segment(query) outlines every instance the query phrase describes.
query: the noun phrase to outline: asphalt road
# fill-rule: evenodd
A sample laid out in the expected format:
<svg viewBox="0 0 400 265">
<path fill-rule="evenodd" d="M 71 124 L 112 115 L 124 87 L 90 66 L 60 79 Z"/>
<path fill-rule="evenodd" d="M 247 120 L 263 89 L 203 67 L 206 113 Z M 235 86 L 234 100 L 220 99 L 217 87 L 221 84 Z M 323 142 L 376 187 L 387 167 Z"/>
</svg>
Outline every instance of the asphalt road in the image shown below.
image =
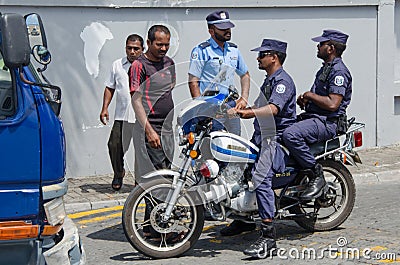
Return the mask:
<svg viewBox="0 0 400 265">
<path fill-rule="evenodd" d="M 258 231 L 248 233 L 232 237 L 221 237 L 218 232 L 226 223 L 207 223 L 202 236 L 193 249 L 180 258 L 161 260 L 150 260 L 133 249 L 126 239 L 121 224 L 121 207 L 110 208 L 94 211 L 78 213 L 70 216 L 78 226 L 87 255 L 88 264 L 104 265 L 123 264 L 235 264 L 286 264 L 346 264 L 400 264 L 400 213 L 399 209 L 400 195 L 400 182 L 383 182 L 376 184 L 357 185 L 357 191 L 356 204 L 350 217 L 340 228 L 330 232 L 309 233 L 292 221 L 277 220 L 278 239 L 278 247 L 282 249 L 280 255 L 272 259 L 262 260 L 249 259 L 241 253 L 243 248 L 258 237 Z M 316 256 L 311 259 L 308 255 L 310 251 L 315 251 Z"/>
</svg>

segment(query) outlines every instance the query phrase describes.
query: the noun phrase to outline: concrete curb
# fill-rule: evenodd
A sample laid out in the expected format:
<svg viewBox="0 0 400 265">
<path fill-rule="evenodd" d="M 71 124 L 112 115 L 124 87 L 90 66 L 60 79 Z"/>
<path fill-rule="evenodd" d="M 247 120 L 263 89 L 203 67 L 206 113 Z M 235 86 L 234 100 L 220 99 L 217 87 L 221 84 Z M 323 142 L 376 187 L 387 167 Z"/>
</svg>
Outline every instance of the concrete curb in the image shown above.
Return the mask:
<svg viewBox="0 0 400 265">
<path fill-rule="evenodd" d="M 396 181 L 400 181 L 400 169 L 392 170 L 376 172 L 358 173 L 353 175 L 354 180 L 356 185 L 365 185 L 376 184 L 382 182 Z M 65 204 L 65 209 L 68 215 L 69 214 L 80 212 L 94 210 L 104 208 L 119 206 L 123 206 L 125 202 L 125 199 L 121 199 L 117 200 L 97 201 L 90 202 L 68 203 Z"/>
<path fill-rule="evenodd" d="M 400 181 L 400 169 L 395 169 L 397 170 L 392 170 L 376 172 L 372 172 L 353 174 L 353 177 L 357 185 L 368 184 L 383 182 L 394 181 Z"/>
<path fill-rule="evenodd" d="M 104 208 L 106 208 L 118 206 L 123 206 L 125 202 L 125 199 L 121 199 L 117 200 L 97 201 L 89 202 L 69 203 L 65 203 L 65 209 L 67 214 L 70 214 L 78 212 L 89 211 Z"/>
</svg>

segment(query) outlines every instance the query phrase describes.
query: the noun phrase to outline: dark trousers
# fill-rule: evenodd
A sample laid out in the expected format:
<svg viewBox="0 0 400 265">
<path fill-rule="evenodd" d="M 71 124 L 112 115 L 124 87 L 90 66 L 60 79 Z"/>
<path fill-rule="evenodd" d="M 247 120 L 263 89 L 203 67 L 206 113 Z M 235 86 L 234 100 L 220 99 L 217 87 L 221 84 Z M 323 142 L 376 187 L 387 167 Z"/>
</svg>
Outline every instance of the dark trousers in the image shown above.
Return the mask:
<svg viewBox="0 0 400 265">
<path fill-rule="evenodd" d="M 174 138 L 172 132 L 167 133 L 163 133 L 160 135 L 162 148 L 158 149 L 152 148 L 148 142 L 147 142 L 144 130 L 140 124 L 137 121 L 134 126 L 134 135 L 133 139 L 135 148 L 135 181 L 140 183 L 140 177 L 154 170 L 166 168 L 170 168 L 172 163 L 174 152 Z"/>
<path fill-rule="evenodd" d="M 261 147 L 258 160 L 255 166 L 253 174 L 253 182 L 256 188 L 256 195 L 259 214 L 262 219 L 273 219 L 275 215 L 275 195 L 272 189 L 272 178 L 275 174 L 273 170 L 273 162 L 275 154 L 276 143 L 268 144 L 264 143 Z"/>
<path fill-rule="evenodd" d="M 299 121 L 284 130 L 282 138 L 284 144 L 289 150 L 291 154 L 303 169 L 313 168 L 316 164 L 316 160 L 310 151 L 309 145 L 314 143 L 319 142 L 325 141 L 332 138 L 336 135 L 336 124 L 319 118 L 311 118 Z"/>
<path fill-rule="evenodd" d="M 115 175 L 121 176 L 124 170 L 124 156 L 129 147 L 132 137 L 133 124 L 123 121 L 115 120 L 111 131 L 108 143 L 108 147 L 109 155 L 111 162 L 114 174 Z"/>
</svg>

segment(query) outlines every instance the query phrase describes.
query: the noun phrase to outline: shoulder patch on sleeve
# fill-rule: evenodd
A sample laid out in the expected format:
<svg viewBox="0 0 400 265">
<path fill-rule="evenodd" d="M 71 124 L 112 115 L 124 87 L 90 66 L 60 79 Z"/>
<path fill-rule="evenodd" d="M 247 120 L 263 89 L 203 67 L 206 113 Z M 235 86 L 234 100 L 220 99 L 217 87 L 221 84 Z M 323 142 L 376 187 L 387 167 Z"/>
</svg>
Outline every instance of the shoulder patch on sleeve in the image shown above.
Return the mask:
<svg viewBox="0 0 400 265">
<path fill-rule="evenodd" d="M 210 43 L 206 41 L 204 42 L 200 44 L 199 43 L 199 47 L 201 47 L 203 49 L 211 45 L 210 44 Z"/>
<path fill-rule="evenodd" d="M 235 43 L 229 42 L 227 42 L 230 47 L 238 48 L 236 47 L 238 47 Z"/>
<path fill-rule="evenodd" d="M 334 84 L 338 86 L 342 86 L 344 83 L 344 77 L 342 76 L 335 76 L 334 83 Z"/>
<path fill-rule="evenodd" d="M 198 59 L 198 55 L 197 51 L 193 51 L 191 55 L 191 59 L 195 60 Z"/>
<path fill-rule="evenodd" d="M 276 91 L 277 93 L 281 93 L 280 94 L 285 92 L 286 88 L 287 87 L 283 84 L 279 84 L 278 86 L 277 84 Z"/>
</svg>

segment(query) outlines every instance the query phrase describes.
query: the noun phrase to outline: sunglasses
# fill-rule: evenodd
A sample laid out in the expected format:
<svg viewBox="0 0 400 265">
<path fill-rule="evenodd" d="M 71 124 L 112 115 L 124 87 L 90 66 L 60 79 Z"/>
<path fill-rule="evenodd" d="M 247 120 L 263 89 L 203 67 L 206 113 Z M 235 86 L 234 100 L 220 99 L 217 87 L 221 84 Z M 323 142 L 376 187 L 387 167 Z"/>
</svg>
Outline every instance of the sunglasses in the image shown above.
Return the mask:
<svg viewBox="0 0 400 265">
<path fill-rule="evenodd" d="M 274 54 L 275 53 L 267 52 L 259 52 L 258 54 L 258 58 L 262 59 L 266 56 L 273 56 Z"/>
</svg>

